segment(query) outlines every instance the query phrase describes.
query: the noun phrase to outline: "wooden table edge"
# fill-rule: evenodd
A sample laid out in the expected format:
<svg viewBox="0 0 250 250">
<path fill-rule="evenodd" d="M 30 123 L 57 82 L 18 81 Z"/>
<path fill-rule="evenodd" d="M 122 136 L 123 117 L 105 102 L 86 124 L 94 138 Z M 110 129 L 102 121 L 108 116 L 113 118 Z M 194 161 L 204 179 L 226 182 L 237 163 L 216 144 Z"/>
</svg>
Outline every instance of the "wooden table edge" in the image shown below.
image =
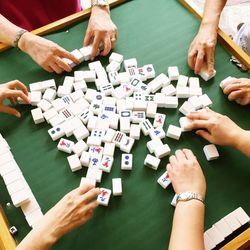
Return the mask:
<svg viewBox="0 0 250 250">
<path fill-rule="evenodd" d="M 243 232 L 238 236 L 231 241 L 219 250 L 226 250 L 239 249 L 244 250 L 249 249 L 250 245 L 250 228 L 249 228 Z"/>
<path fill-rule="evenodd" d="M 16 245 L 16 243 L 14 239 L 10 233 L 9 231 L 9 227 L 6 216 L 5 215 L 3 211 L 3 209 L 1 205 L 0 207 L 0 249 L 3 250 L 11 250 L 15 249 Z"/>
<path fill-rule="evenodd" d="M 219 41 L 223 44 L 223 46 L 227 48 L 232 55 L 234 56 L 244 65 L 250 70 L 250 56 L 241 49 L 231 38 L 220 29 L 218 29 L 218 37 Z M 181 4 L 182 4 L 195 16 L 200 20 L 202 19 L 202 12 L 200 11 L 192 0 L 179 0 Z"/>
</svg>

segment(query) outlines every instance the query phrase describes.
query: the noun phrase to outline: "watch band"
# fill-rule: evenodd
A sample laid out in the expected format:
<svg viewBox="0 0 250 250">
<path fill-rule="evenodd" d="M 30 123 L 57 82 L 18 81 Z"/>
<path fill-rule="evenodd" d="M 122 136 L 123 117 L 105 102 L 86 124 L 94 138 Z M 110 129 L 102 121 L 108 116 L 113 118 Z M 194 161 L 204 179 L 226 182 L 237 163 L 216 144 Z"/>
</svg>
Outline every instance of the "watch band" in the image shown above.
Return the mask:
<svg viewBox="0 0 250 250">
<path fill-rule="evenodd" d="M 202 195 L 196 194 L 198 193 L 191 192 L 187 191 L 189 192 L 184 192 L 177 195 L 176 203 L 178 203 L 178 201 L 186 201 L 193 200 L 193 199 L 197 200 L 201 202 L 205 205 L 205 201 Z"/>
<path fill-rule="evenodd" d="M 20 39 L 24 33 L 28 32 L 28 31 L 24 29 L 20 29 L 16 34 L 13 42 L 13 46 L 18 48 L 18 44 Z"/>
<path fill-rule="evenodd" d="M 103 2 L 105 3 L 103 3 L 100 1 L 96 0 L 96 1 L 91 3 L 91 8 L 96 7 L 94 6 L 107 7 L 109 6 L 109 4 L 107 0 Z"/>
</svg>

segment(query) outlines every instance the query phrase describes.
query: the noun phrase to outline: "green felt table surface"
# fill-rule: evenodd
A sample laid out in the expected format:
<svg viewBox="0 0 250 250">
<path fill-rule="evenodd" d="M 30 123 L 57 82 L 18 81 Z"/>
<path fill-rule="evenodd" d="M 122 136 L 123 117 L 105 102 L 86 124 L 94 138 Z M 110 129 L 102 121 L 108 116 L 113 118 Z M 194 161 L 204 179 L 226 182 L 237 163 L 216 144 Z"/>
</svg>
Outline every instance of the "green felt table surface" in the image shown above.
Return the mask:
<svg viewBox="0 0 250 250">
<path fill-rule="evenodd" d="M 168 158 L 163 159 L 157 172 L 142 165 L 147 152 L 145 143 L 150 139 L 141 135 L 140 141 L 136 142 L 132 152 L 134 156 L 133 170 L 125 172 L 120 170 L 121 152 L 116 148 L 114 165 L 110 174 L 104 174 L 100 187 L 111 188 L 111 182 L 113 177 L 121 177 L 123 182 L 123 197 L 111 197 L 109 207 L 98 207 L 92 220 L 64 237 L 55 245 L 52 249 L 83 249 L 88 250 L 107 249 L 126 250 L 124 249 L 149 250 L 154 249 L 161 250 L 166 249 L 169 241 L 174 210 L 170 203 L 175 193 L 170 185 L 165 191 L 156 181 L 165 170 Z M 119 29 L 119 40 L 114 51 L 123 54 L 126 59 L 136 57 L 140 66 L 151 63 L 155 66 L 157 74 L 166 72 L 168 66 L 178 65 L 182 75 L 194 76 L 187 64 L 187 50 L 200 24 L 177 0 L 134 0 L 126 3 L 112 10 L 112 16 Z M 15 158 L 41 207 L 44 213 L 68 192 L 79 186 L 80 178 L 86 175 L 87 167 L 75 173 L 71 172 L 66 159 L 67 155 L 57 150 L 57 142 L 52 141 L 46 131 L 51 127 L 45 123 L 38 125 L 34 124 L 30 113 L 31 107 L 27 106 L 18 106 L 23 116 L 19 119 L 0 113 L 0 131 L 9 143 Z M 176 149 L 189 148 L 196 154 L 206 177 L 207 185 L 205 228 L 206 230 L 223 217 L 241 205 L 250 214 L 249 184 L 250 170 L 250 162 L 248 158 L 235 150 L 227 147 L 218 147 L 220 157 L 217 161 L 207 162 L 203 153 L 203 147 L 208 143 L 193 132 L 182 133 L 181 139 L 178 141 L 165 137 L 164 142 L 169 144 L 173 153 Z M 220 81 L 230 75 L 237 77 L 250 77 L 246 73 L 242 73 L 233 65 L 229 62 L 230 56 L 219 43 L 216 50 L 216 64 L 217 76 L 209 82 L 200 81 L 203 89 L 213 101 L 213 109 L 229 116 L 244 129 L 250 129 L 250 108 L 240 106 L 233 102 L 229 102 L 219 87 Z M 45 72 L 26 55 L 15 49 L 11 49 L 0 54 L 0 81 L 5 82 L 15 79 L 28 83 L 54 78 L 58 85 L 62 84 L 65 74 L 59 76 Z M 55 33 L 45 36 L 50 40 L 55 41 L 69 51 L 81 47 L 87 25 L 87 20 Z M 30 230 L 20 209 L 5 206 L 10 199 L 3 182 L 0 178 L 0 201 L 11 225 L 15 225 L 19 231 L 17 241 L 21 240 Z M 165 131 L 169 124 L 178 125 L 178 121 L 181 115 L 178 109 L 159 109 L 168 116 L 164 126 Z M 75 70 L 83 70 L 88 68 L 88 64 L 84 62 Z M 105 66 L 108 62 L 108 58 L 98 58 Z"/>
</svg>

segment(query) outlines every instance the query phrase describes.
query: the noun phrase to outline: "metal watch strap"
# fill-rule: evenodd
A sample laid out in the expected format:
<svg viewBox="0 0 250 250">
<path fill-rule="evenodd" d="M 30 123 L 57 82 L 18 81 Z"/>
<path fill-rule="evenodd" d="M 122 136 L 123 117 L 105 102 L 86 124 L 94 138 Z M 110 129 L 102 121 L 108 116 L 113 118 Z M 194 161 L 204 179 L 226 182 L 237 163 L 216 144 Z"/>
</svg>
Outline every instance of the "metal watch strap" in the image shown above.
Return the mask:
<svg viewBox="0 0 250 250">
<path fill-rule="evenodd" d="M 24 29 L 20 29 L 22 30 L 19 30 L 15 36 L 13 43 L 13 46 L 18 48 L 18 44 L 20 39 L 24 33 L 28 32 L 28 31 Z"/>
<path fill-rule="evenodd" d="M 193 200 L 193 199 L 197 200 L 201 202 L 205 205 L 205 203 L 204 198 L 200 195 L 196 193 L 192 192 L 184 192 L 179 194 L 178 193 L 176 203 L 178 203 L 178 201 L 186 201 Z M 183 199 L 181 198 L 182 194 L 185 194 L 187 193 L 191 194 L 189 195 L 191 196 L 186 199 Z"/>
<path fill-rule="evenodd" d="M 91 8 L 96 7 L 94 6 L 107 7 L 109 6 L 109 4 L 107 0 L 107 4 L 100 4 L 98 0 L 95 1 L 95 2 L 91 4 Z"/>
</svg>

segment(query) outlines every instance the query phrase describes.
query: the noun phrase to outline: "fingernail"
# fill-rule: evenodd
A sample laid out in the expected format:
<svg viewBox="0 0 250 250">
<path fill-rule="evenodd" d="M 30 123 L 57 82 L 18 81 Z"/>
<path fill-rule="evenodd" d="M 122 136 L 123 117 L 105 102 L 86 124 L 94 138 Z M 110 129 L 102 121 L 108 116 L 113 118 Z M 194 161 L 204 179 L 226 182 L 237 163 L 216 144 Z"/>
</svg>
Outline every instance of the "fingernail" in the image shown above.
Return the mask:
<svg viewBox="0 0 250 250">
<path fill-rule="evenodd" d="M 18 112 L 16 115 L 17 118 L 20 118 L 21 116 L 20 112 L 19 114 Z"/>
</svg>

